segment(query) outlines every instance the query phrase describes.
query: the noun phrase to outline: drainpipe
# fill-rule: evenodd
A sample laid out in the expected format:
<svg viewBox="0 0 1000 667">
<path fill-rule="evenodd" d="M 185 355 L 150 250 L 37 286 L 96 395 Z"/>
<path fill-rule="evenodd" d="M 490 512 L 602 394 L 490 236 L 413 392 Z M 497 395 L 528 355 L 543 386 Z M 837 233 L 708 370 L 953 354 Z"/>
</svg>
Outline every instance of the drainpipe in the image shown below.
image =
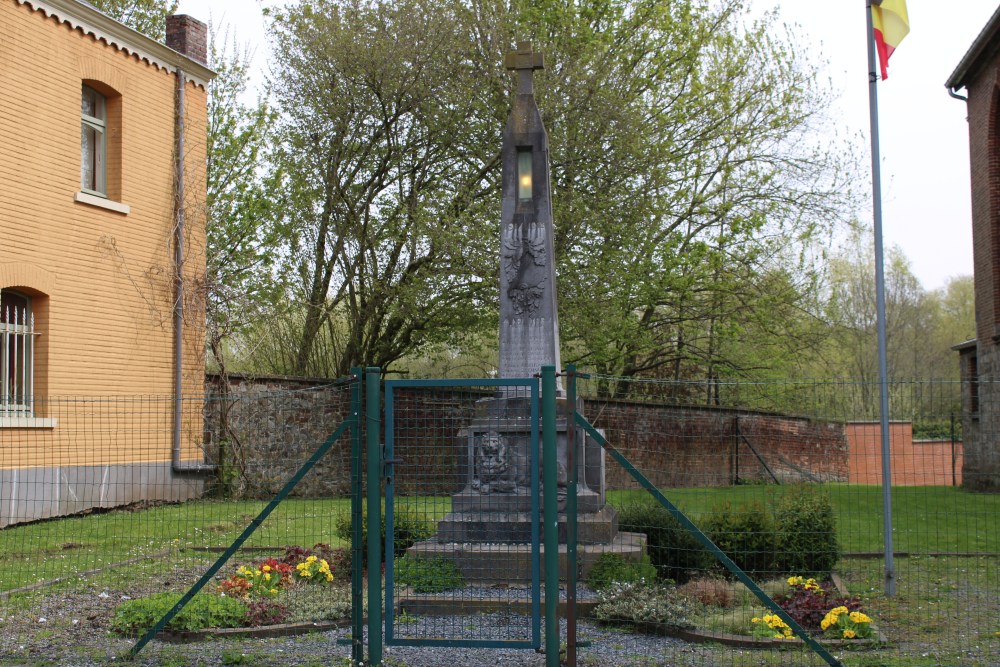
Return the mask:
<svg viewBox="0 0 1000 667">
<path fill-rule="evenodd" d="M 954 88 L 946 87 L 947 91 L 950 96 L 956 99 L 967 102 L 968 98 L 957 93 Z"/>
<path fill-rule="evenodd" d="M 171 468 L 173 473 L 212 473 L 218 470 L 218 466 L 209 464 L 181 464 L 182 401 L 183 382 L 182 377 L 183 349 L 184 285 L 183 267 L 184 263 L 184 215 L 185 181 L 184 161 L 185 147 L 184 133 L 185 101 L 185 74 L 182 69 L 177 69 L 176 119 L 175 190 L 174 267 L 174 276 L 175 288 L 173 314 L 173 329 L 174 333 L 173 358 L 174 381 L 173 386 L 173 415 Z"/>
</svg>

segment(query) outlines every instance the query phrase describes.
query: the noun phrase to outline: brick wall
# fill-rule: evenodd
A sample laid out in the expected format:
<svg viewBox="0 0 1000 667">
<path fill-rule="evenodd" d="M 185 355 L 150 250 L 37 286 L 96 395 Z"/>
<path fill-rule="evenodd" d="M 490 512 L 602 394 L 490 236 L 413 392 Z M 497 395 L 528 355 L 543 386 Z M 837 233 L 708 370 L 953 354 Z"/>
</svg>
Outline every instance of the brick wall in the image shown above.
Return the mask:
<svg viewBox="0 0 1000 667">
<path fill-rule="evenodd" d="M 47 398 L 73 396 L 168 395 L 173 389 L 172 343 L 175 114 L 176 74 L 152 54 L 159 45 L 122 31 L 139 44 L 127 43 L 100 31 L 117 28 L 84 4 L 55 13 L 28 0 L 0 0 L 0 156 L 0 239 L 0 286 L 30 294 L 38 331 L 35 372 L 39 417 L 46 417 Z M 78 428 L 69 415 L 54 429 L 0 429 L 0 468 L 81 464 L 109 459 L 126 463 L 171 459 L 169 433 L 155 453 L 124 450 L 113 441 L 89 442 L 87 436 L 66 438 Z M 204 280 L 204 216 L 206 124 L 206 89 L 190 80 L 186 86 L 186 218 L 188 225 L 185 271 L 193 286 Z M 108 94 L 108 196 L 104 203 L 128 205 L 128 214 L 77 200 L 81 187 L 81 91 L 84 82 Z M 204 380 L 204 315 L 196 289 L 191 289 L 184 334 L 183 393 L 201 394 Z M 200 442 L 185 442 L 182 459 L 201 461 Z M 8 443 L 33 441 L 30 450 L 14 450 Z M 72 442 L 70 450 L 56 451 L 59 443 Z M 168 57 L 181 58 L 162 46 Z"/>
<path fill-rule="evenodd" d="M 772 475 L 782 482 L 827 481 L 848 481 L 848 453 L 843 424 L 770 414 L 725 409 L 689 408 L 621 401 L 607 402 L 587 403 L 585 414 L 596 426 L 605 430 L 609 441 L 658 486 L 715 486 L 773 480 Z M 633 486 L 626 472 L 609 461 L 606 478 L 610 489 Z"/>
<path fill-rule="evenodd" d="M 969 71 L 966 81 L 970 152 L 972 211 L 979 391 L 979 415 L 971 414 L 967 401 L 964 419 L 965 446 L 963 466 L 964 486 L 974 490 L 1000 491 L 1000 447 L 997 442 L 1000 431 L 1000 352 L 998 345 L 1000 306 L 1000 87 L 997 80 L 1000 75 L 1000 52 L 991 47 Z"/>
<path fill-rule="evenodd" d="M 955 442 L 954 451 L 949 440 L 912 440 L 912 422 L 891 422 L 889 428 L 892 480 L 892 485 L 945 485 L 962 484 L 963 442 Z M 850 469 L 849 482 L 856 484 L 882 485 L 881 427 L 879 423 L 865 422 L 847 423 L 846 432 L 850 450 Z"/>
</svg>

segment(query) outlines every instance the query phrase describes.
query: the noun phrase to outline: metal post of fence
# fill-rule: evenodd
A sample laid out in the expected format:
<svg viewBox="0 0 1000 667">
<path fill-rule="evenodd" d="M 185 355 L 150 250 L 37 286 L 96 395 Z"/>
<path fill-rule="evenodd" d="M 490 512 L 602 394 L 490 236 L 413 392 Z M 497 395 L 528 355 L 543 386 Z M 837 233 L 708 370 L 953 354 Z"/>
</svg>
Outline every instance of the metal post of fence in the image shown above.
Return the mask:
<svg viewBox="0 0 1000 667">
<path fill-rule="evenodd" d="M 567 466 L 568 474 L 566 507 L 567 537 L 567 657 L 566 663 L 567 667 L 576 667 L 576 624 L 577 548 L 577 497 L 578 475 L 576 456 L 576 428 L 574 416 L 576 409 L 576 366 L 571 364 L 566 367 L 567 383 L 566 419 L 567 431 Z"/>
<path fill-rule="evenodd" d="M 558 522 L 556 432 L 556 386 L 555 365 L 546 365 L 541 368 L 543 459 L 544 576 L 545 616 L 545 650 L 547 667 L 559 667 L 559 652 L 560 640 L 558 615 L 559 583 Z"/>
<path fill-rule="evenodd" d="M 380 444 L 380 368 L 369 366 L 366 370 L 365 404 L 366 408 L 365 426 L 367 446 L 367 491 L 368 605 L 368 660 L 372 667 L 381 666 L 382 648 L 381 508 L 381 486 L 382 460 Z"/>
<path fill-rule="evenodd" d="M 955 416 L 954 411 L 950 415 L 950 430 L 951 452 L 951 462 L 953 486 L 958 486 L 957 482 L 956 457 L 956 451 L 955 447 L 956 443 Z"/>
<path fill-rule="evenodd" d="M 351 505 L 352 527 L 352 616 L 351 652 L 352 660 L 355 664 L 363 662 L 364 657 L 363 634 L 363 537 L 362 524 L 363 520 L 362 449 L 361 433 L 362 429 L 361 411 L 362 397 L 362 368 L 356 367 L 351 369 L 351 376 L 356 379 L 351 389 L 351 416 L 353 420 L 351 443 Z"/>
</svg>

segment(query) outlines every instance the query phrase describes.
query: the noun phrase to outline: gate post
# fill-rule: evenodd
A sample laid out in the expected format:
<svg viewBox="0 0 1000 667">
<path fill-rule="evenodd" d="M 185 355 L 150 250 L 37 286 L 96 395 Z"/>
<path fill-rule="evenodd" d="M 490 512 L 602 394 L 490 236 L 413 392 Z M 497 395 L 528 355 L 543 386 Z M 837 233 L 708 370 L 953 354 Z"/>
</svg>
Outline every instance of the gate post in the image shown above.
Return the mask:
<svg viewBox="0 0 1000 667">
<path fill-rule="evenodd" d="M 380 667 L 382 657 L 382 606 L 381 553 L 381 494 L 382 460 L 380 443 L 380 368 L 369 366 L 366 370 L 366 384 L 365 395 L 366 409 L 365 426 L 367 446 L 367 484 L 368 610 L 368 654 L 369 664 L 373 667 Z"/>
<path fill-rule="evenodd" d="M 363 425 L 361 411 L 363 383 L 363 370 L 359 367 L 355 367 L 350 370 L 352 379 L 350 415 L 353 422 L 351 440 L 351 505 L 352 527 L 352 622 L 351 651 L 352 661 L 356 664 L 363 662 L 364 657 L 363 634 L 363 546 L 362 542 L 363 500 L 362 468 L 363 454 L 361 434 Z"/>
<path fill-rule="evenodd" d="M 544 543 L 545 613 L 545 650 L 547 667 L 559 667 L 560 634 L 558 616 L 559 586 L 558 518 L 556 432 L 556 378 L 554 364 L 541 367 L 542 415 L 543 495 Z"/>
</svg>

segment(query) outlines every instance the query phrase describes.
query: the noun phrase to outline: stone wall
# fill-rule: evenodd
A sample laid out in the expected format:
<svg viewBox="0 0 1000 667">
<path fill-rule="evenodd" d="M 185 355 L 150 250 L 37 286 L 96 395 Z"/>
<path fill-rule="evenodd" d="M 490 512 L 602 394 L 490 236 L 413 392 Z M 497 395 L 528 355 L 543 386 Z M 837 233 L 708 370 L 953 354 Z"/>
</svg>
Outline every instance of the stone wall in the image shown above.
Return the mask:
<svg viewBox="0 0 1000 667">
<path fill-rule="evenodd" d="M 212 397 L 205 404 L 205 446 L 209 462 L 217 464 L 221 443 L 230 452 L 225 463 L 238 495 L 254 498 L 271 498 L 338 427 L 350 412 L 350 387 L 333 385 L 329 381 L 277 377 L 255 378 L 231 375 L 228 397 L 223 397 L 218 376 L 210 375 L 206 377 L 206 393 Z M 346 496 L 350 495 L 350 438 L 340 439 L 295 489 L 291 495 L 301 497 L 323 497 Z"/>
<path fill-rule="evenodd" d="M 584 414 L 606 433 L 609 441 L 658 486 L 714 486 L 771 481 L 772 475 L 783 483 L 809 481 L 849 481 L 848 445 L 843 424 L 773 414 L 723 409 L 668 406 L 637 401 L 585 401 Z M 347 414 L 350 393 L 344 388 L 331 388 L 318 381 L 277 378 L 250 379 L 233 376 L 230 429 L 245 453 L 243 472 L 248 496 L 264 497 L 275 492 Z M 395 490 L 397 494 L 446 495 L 459 491 L 465 480 L 466 445 L 457 434 L 472 419 L 476 401 L 493 394 L 476 388 L 397 389 L 394 393 L 394 458 L 402 460 L 396 467 Z M 297 496 L 347 495 L 349 491 L 349 443 L 345 438 L 295 492 Z M 635 485 L 626 472 L 609 458 L 605 461 L 608 489 L 631 488 Z M 216 401 L 206 422 L 218 433 L 218 409 L 221 403 Z"/>
</svg>

